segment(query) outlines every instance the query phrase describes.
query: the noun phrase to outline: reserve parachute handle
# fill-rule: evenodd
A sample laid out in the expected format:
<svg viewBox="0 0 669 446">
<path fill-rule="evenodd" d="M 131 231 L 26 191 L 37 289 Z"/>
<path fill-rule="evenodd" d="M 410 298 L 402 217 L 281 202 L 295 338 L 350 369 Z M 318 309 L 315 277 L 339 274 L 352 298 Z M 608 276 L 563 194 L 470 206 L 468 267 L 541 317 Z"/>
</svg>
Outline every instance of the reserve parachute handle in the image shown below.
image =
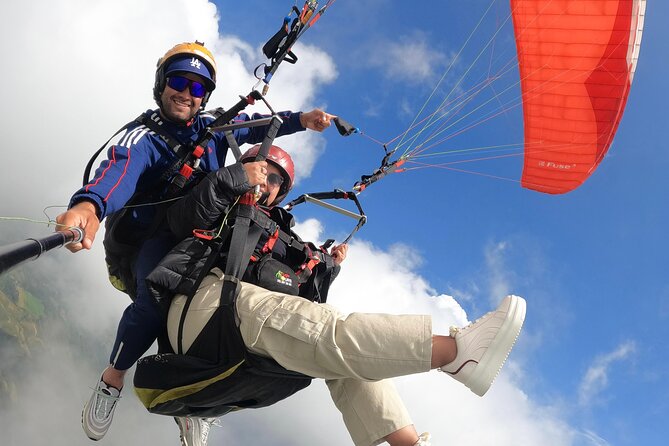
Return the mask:
<svg viewBox="0 0 669 446">
<path fill-rule="evenodd" d="M 38 239 L 28 239 L 24 241 L 11 244 L 0 247 L 0 274 L 15 266 L 29 260 L 34 260 L 40 257 L 42 253 L 64 246 L 71 243 L 77 243 L 83 240 L 84 234 L 83 230 L 79 228 L 73 227 L 61 232 L 57 232 L 49 236 Z"/>
</svg>

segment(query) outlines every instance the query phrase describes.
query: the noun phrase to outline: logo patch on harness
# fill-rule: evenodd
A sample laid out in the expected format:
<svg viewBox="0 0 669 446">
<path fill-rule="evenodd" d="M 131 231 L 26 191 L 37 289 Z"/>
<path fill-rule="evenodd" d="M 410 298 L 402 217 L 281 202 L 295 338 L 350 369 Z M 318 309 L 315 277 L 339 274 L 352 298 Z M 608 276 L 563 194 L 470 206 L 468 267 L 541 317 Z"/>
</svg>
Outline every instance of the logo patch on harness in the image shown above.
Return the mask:
<svg viewBox="0 0 669 446">
<path fill-rule="evenodd" d="M 201 69 L 201 62 L 196 58 L 194 56 L 190 62 L 190 65 L 194 67 L 199 70 Z"/>
<path fill-rule="evenodd" d="M 291 279 L 290 275 L 279 270 L 279 271 L 276 272 L 276 282 L 283 285 L 291 287 L 293 284 L 292 277 Z"/>
</svg>

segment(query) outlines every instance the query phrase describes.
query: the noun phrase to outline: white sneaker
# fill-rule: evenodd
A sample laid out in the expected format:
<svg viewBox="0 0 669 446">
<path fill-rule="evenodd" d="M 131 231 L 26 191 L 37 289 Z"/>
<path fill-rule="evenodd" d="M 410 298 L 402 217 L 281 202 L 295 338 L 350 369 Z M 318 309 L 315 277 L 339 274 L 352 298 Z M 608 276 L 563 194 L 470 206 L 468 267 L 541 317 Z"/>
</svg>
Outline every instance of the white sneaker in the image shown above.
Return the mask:
<svg viewBox="0 0 669 446">
<path fill-rule="evenodd" d="M 427 432 L 420 434 L 418 441 L 412 446 L 431 446 L 430 440 L 431 436 L 428 432 Z"/>
<path fill-rule="evenodd" d="M 91 397 L 85 405 L 82 412 L 82 426 L 84 431 L 89 438 L 96 441 L 102 439 L 108 430 L 112 422 L 113 415 L 117 402 L 120 398 L 120 390 L 106 384 L 100 379 Z"/>
<path fill-rule="evenodd" d="M 522 297 L 510 295 L 506 297 L 495 311 L 486 314 L 473 323 L 463 328 L 452 327 L 450 335 L 455 338 L 457 349 L 457 355 L 454 361 L 440 368 L 441 371 L 446 372 L 472 390 L 475 394 L 482 396 L 486 393 L 503 365 L 520 333 L 524 321 L 526 310 L 526 302 Z"/>
<path fill-rule="evenodd" d="M 180 417 L 179 417 L 174 417 L 174 418 L 180 429 L 181 446 L 206 446 L 210 429 L 217 419 L 217 418 Z"/>
</svg>

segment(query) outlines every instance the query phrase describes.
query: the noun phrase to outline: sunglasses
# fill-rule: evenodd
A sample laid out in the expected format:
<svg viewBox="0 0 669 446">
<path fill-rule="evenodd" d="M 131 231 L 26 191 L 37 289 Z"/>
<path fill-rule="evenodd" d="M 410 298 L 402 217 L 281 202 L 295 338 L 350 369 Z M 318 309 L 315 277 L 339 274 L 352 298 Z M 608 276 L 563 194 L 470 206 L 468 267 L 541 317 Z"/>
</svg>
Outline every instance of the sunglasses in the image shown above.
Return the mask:
<svg viewBox="0 0 669 446">
<path fill-rule="evenodd" d="M 206 87 L 202 83 L 195 81 L 189 79 L 181 76 L 172 76 L 167 78 L 167 85 L 171 88 L 179 92 L 183 91 L 189 87 L 189 91 L 192 97 L 197 98 L 201 98 L 205 96 L 207 92 Z"/>
<path fill-rule="evenodd" d="M 276 187 L 280 187 L 283 183 L 284 182 L 284 178 L 280 175 L 275 173 L 270 173 L 267 177 L 267 182 L 268 186 Z"/>
</svg>

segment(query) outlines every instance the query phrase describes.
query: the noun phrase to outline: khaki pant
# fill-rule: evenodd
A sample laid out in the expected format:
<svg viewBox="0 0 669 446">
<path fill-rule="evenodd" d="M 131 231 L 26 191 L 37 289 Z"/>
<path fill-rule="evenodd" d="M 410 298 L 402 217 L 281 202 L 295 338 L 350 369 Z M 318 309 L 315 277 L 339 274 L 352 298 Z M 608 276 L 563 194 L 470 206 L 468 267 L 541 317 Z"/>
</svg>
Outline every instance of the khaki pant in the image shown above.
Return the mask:
<svg viewBox="0 0 669 446">
<path fill-rule="evenodd" d="M 382 443 L 385 436 L 413 423 L 394 386 L 387 378 L 429 371 L 431 362 L 432 330 L 430 316 L 373 314 L 354 313 L 346 315 L 326 304 L 316 304 L 302 298 L 269 291 L 247 283 L 242 283 L 236 305 L 242 337 L 248 349 L 256 354 L 270 357 L 286 368 L 317 378 L 325 378 L 333 400 L 343 416 L 344 421 L 356 446 L 368 446 Z"/>
</svg>

